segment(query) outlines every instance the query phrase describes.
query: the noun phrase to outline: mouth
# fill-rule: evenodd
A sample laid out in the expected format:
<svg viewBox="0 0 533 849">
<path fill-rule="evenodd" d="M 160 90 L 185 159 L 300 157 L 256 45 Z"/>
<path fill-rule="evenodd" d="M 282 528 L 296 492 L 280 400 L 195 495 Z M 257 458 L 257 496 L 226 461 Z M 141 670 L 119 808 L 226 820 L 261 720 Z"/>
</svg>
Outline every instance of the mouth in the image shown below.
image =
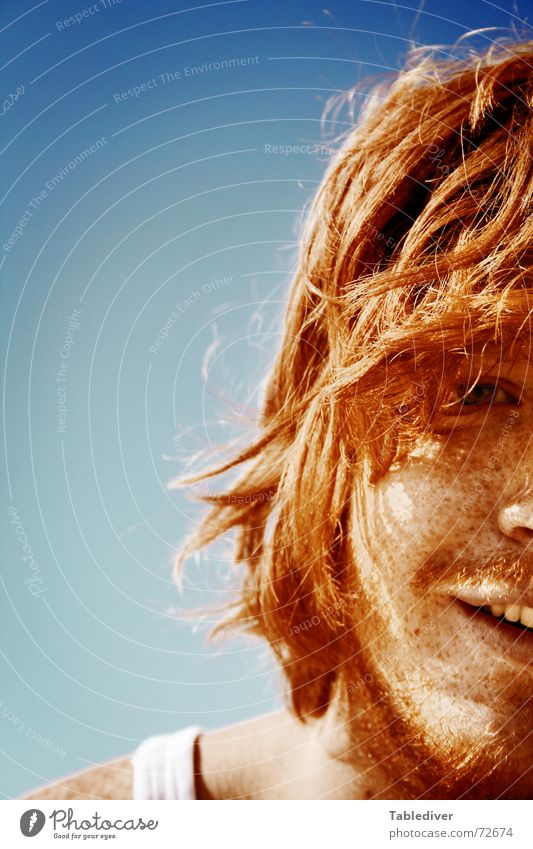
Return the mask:
<svg viewBox="0 0 533 849">
<path fill-rule="evenodd" d="M 518 628 L 529 630 L 533 630 L 533 608 L 523 605 L 511 603 L 499 604 L 485 605 L 479 608 L 482 612 L 501 620 Z"/>
<path fill-rule="evenodd" d="M 471 624 L 478 628 L 482 641 L 491 645 L 499 654 L 519 662 L 529 664 L 533 659 L 533 607 L 519 603 L 517 600 L 501 598 L 494 602 L 469 595 L 456 597 L 456 600 Z"/>
</svg>

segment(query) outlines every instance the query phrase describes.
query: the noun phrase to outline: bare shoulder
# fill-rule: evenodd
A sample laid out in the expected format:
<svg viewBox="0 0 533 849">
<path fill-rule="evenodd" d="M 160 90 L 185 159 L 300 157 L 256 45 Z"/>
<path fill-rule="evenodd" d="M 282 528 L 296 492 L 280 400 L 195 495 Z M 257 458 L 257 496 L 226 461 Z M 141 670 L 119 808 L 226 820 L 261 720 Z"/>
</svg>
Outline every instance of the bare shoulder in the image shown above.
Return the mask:
<svg viewBox="0 0 533 849">
<path fill-rule="evenodd" d="M 35 790 L 20 798 L 29 799 L 43 799 L 66 800 L 89 799 L 131 799 L 133 794 L 133 771 L 130 757 L 113 760 L 104 764 L 81 771 L 51 784 Z"/>
</svg>

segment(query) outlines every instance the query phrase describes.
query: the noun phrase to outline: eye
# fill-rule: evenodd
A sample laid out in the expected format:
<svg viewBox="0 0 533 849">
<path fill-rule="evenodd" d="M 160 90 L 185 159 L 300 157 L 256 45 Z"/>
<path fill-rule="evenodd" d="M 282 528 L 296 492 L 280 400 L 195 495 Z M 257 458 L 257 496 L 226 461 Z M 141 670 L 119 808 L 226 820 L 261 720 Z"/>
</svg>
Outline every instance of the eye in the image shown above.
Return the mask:
<svg viewBox="0 0 533 849">
<path fill-rule="evenodd" d="M 461 407 L 477 407 L 499 403 L 506 403 L 515 405 L 519 402 L 508 392 L 496 384 L 488 383 L 477 383 L 474 387 L 469 389 L 467 385 L 459 385 L 457 388 L 457 399 L 456 403 L 461 405 Z"/>
</svg>

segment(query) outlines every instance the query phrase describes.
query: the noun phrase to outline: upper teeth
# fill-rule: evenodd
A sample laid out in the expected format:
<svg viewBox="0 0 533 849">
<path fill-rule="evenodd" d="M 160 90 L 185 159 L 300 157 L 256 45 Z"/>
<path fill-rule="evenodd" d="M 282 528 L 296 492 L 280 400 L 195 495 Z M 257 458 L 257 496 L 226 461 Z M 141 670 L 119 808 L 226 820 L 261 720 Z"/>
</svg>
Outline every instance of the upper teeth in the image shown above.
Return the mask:
<svg viewBox="0 0 533 849">
<path fill-rule="evenodd" d="M 526 627 L 533 628 L 533 608 L 519 605 L 517 604 L 493 604 L 490 608 L 492 614 L 497 617 L 505 616 L 503 617 L 511 622 L 519 622 Z"/>
</svg>

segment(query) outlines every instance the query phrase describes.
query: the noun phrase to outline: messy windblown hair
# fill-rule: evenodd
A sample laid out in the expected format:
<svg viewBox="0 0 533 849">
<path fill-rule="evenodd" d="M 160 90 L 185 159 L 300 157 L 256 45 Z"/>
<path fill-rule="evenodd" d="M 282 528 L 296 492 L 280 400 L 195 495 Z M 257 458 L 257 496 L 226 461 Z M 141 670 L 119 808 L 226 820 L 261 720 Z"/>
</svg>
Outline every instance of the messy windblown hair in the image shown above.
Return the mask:
<svg viewBox="0 0 533 849">
<path fill-rule="evenodd" d="M 287 678 L 293 711 L 301 718 L 322 713 L 328 706 L 345 661 L 354 651 L 354 612 L 357 608 L 357 566 L 350 557 L 351 497 L 355 481 L 364 473 L 374 482 L 426 432 L 438 432 L 439 419 L 458 368 L 468 355 L 494 342 L 507 354 L 518 339 L 529 339 L 532 243 L 533 41 L 501 42 L 482 53 L 469 49 L 444 61 L 428 50 L 411 56 L 404 72 L 374 89 L 332 160 L 308 214 L 286 316 L 283 343 L 269 377 L 255 441 L 228 462 L 197 477 L 200 481 L 242 465 L 241 475 L 224 493 L 204 497 L 212 508 L 183 550 L 180 561 L 230 530 L 236 531 L 236 561 L 246 567 L 241 592 L 223 627 L 242 627 L 268 640 Z M 349 93 L 349 102 L 361 97 L 356 91 Z M 312 628 L 298 628 L 298 623 L 316 623 Z"/>
</svg>

